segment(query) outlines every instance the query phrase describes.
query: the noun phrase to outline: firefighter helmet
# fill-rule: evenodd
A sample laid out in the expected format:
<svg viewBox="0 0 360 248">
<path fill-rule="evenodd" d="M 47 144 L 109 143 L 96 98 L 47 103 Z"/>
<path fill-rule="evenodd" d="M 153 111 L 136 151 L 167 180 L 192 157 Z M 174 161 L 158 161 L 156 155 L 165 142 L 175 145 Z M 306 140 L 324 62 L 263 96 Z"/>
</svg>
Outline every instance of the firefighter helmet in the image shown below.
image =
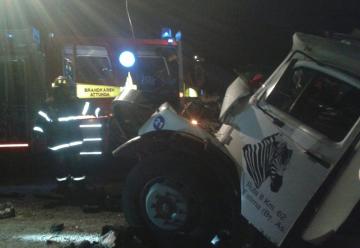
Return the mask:
<svg viewBox="0 0 360 248">
<path fill-rule="evenodd" d="M 66 87 L 68 85 L 68 81 L 66 77 L 62 76 L 59 76 L 52 82 L 51 87 L 54 88 Z"/>
<path fill-rule="evenodd" d="M 70 86 L 69 80 L 65 77 L 63 76 L 59 76 L 52 82 L 51 87 L 51 96 L 55 102 L 62 103 L 66 102 L 72 99 L 72 93 L 73 89 L 71 84 Z"/>
</svg>

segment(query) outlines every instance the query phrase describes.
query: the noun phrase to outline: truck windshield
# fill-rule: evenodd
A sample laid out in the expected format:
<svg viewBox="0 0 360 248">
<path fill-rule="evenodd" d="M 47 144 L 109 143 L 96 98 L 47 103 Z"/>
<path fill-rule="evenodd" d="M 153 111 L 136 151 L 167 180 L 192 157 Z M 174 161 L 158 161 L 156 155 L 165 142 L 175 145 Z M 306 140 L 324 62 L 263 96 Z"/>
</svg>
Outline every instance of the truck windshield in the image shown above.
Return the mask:
<svg viewBox="0 0 360 248">
<path fill-rule="evenodd" d="M 78 83 L 84 83 L 103 84 L 107 85 L 111 84 L 114 80 L 112 70 L 108 58 L 104 57 L 81 56 L 78 56 L 76 63 L 77 67 L 76 68 L 77 79 Z"/>
<path fill-rule="evenodd" d="M 306 67 L 295 67 L 288 70 L 272 91 L 266 100 L 266 102 L 287 113 L 308 126 L 327 136 L 332 140 L 338 142 L 343 140 L 360 116 L 360 90 L 356 87 L 329 75 Z"/>
<path fill-rule="evenodd" d="M 164 57 L 160 57 L 150 56 L 148 57 L 139 57 L 135 75 L 136 82 L 141 90 L 148 91 L 156 91 L 161 88 L 172 88 L 177 86 L 177 61 L 169 61 Z"/>
</svg>

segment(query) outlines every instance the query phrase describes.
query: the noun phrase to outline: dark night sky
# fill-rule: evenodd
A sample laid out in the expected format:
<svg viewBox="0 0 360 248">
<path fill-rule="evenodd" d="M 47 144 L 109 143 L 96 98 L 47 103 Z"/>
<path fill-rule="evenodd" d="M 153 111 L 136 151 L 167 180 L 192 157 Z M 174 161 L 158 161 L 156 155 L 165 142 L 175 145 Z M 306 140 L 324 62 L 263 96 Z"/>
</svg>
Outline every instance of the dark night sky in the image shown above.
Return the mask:
<svg viewBox="0 0 360 248">
<path fill-rule="evenodd" d="M 320 33 L 326 30 L 342 32 L 349 32 L 355 27 L 360 27 L 360 5 L 359 1 L 300 0 L 167 0 L 129 0 L 129 5 L 137 37 L 148 38 L 158 38 L 161 27 L 168 26 L 176 30 L 182 30 L 183 34 L 185 47 L 188 54 L 198 53 L 204 56 L 209 60 L 229 67 L 238 64 L 254 63 L 267 64 L 276 64 L 284 57 L 290 47 L 291 35 L 296 31 L 315 33 Z M 12 3 L 5 8 L 12 19 L 16 20 L 26 12 L 28 16 L 52 30 L 58 33 L 88 35 L 92 36 L 103 35 L 115 36 L 120 35 L 129 36 L 129 27 L 125 11 L 125 0 L 4 0 Z M 10 6 L 15 9 L 15 12 L 9 12 Z"/>
</svg>

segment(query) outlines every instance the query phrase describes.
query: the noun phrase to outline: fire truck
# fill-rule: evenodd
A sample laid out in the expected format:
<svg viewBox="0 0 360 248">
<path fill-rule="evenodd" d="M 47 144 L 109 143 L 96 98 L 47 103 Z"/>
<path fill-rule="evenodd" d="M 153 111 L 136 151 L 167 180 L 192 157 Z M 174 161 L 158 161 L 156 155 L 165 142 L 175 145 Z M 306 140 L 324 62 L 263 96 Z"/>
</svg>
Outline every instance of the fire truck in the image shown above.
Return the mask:
<svg viewBox="0 0 360 248">
<path fill-rule="evenodd" d="M 29 144 L 31 129 L 31 124 L 33 116 L 33 111 L 40 105 L 41 100 L 45 98 L 47 87 L 45 83 L 45 56 L 41 49 L 40 38 L 40 34 L 38 30 L 34 28 L 14 30 L 1 30 L 0 33 L 0 151 L 18 150 L 26 152 L 29 148 Z"/>
<path fill-rule="evenodd" d="M 172 91 L 177 91 L 176 98 L 178 98 L 179 90 L 183 90 L 183 76 L 182 61 L 181 34 L 177 34 L 177 39 L 171 36 L 171 31 L 164 32 L 168 35 L 162 35 L 162 39 L 128 39 L 109 37 L 94 38 L 88 37 L 57 37 L 53 34 L 51 34 L 46 46 L 47 62 L 49 66 L 48 75 L 49 82 L 56 75 L 63 75 L 76 85 L 76 97 L 80 99 L 90 99 L 92 101 L 104 106 L 107 114 L 111 112 L 111 102 L 115 97 L 119 96 L 129 74 L 134 84 L 142 91 L 157 93 L 158 87 L 166 87 L 170 85 Z"/>
<path fill-rule="evenodd" d="M 106 140 L 102 146 L 101 154 L 118 145 L 120 138 L 114 138 L 121 134 L 123 138 L 132 136 L 128 128 L 122 126 L 129 124 L 129 119 L 124 120 L 123 105 L 128 105 L 145 106 L 150 111 L 143 112 L 144 122 L 161 102 L 168 101 L 175 106 L 179 106 L 179 93 L 184 90 L 183 77 L 181 36 L 180 32 L 173 37 L 170 29 L 165 29 L 160 39 L 128 39 L 109 37 L 96 38 L 86 37 L 71 37 L 57 36 L 53 33 L 42 34 L 35 28 L 20 30 L 6 30 L 2 32 L 1 41 L 1 67 L 0 76 L 5 80 L 1 80 L 1 109 L 2 113 L 0 118 L 1 150 L 16 150 L 20 151 L 29 150 L 32 131 L 44 131 L 39 127 L 34 127 L 33 120 L 41 110 L 41 104 L 47 98 L 53 79 L 62 74 L 74 88 L 73 95 L 85 106 L 92 109 L 92 113 L 86 116 L 72 116 L 72 119 L 80 119 L 84 122 L 88 121 L 93 122 L 101 115 L 101 122 L 106 127 L 101 139 Z M 131 126 L 140 127 L 143 123 L 138 121 L 137 116 L 131 116 Z M 137 99 L 129 100 L 129 91 L 139 93 Z M 105 137 L 112 137 L 110 145 Z"/>
</svg>

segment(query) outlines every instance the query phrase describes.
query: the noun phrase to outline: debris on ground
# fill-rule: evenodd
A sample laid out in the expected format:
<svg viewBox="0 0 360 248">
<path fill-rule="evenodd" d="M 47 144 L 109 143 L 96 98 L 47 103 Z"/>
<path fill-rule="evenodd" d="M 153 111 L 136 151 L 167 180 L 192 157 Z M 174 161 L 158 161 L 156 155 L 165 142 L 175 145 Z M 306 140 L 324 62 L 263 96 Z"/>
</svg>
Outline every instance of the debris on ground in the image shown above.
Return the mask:
<svg viewBox="0 0 360 248">
<path fill-rule="evenodd" d="M 12 203 L 11 202 L 8 202 L 4 203 L 0 203 L 0 219 L 10 218 L 15 217 L 15 209 Z"/>
<path fill-rule="evenodd" d="M 107 225 L 102 228 L 102 232 L 98 242 L 92 242 L 85 240 L 80 243 L 76 244 L 72 242 L 63 248 L 153 248 L 157 247 L 153 241 L 150 237 L 150 235 L 145 235 L 147 232 L 138 228 L 129 227 L 121 226 L 115 226 Z"/>
<path fill-rule="evenodd" d="M 119 247 L 123 248 L 152 248 L 157 247 L 154 242 L 153 238 L 148 231 L 142 228 L 131 227 L 119 226 L 104 226 L 102 229 L 102 237 L 110 237 L 114 234 L 116 238 L 114 242 L 114 246 L 115 248 Z"/>
<path fill-rule="evenodd" d="M 116 239 L 117 239 L 116 235 L 114 231 L 111 230 L 108 232 L 102 236 L 101 236 L 100 240 L 100 244 L 106 247 L 110 248 L 114 248 L 116 244 L 114 243 L 116 243 Z"/>
<path fill-rule="evenodd" d="M 63 231 L 65 226 L 64 225 L 63 223 L 59 224 L 53 224 L 50 228 L 50 232 L 53 233 L 58 233 Z"/>
</svg>

